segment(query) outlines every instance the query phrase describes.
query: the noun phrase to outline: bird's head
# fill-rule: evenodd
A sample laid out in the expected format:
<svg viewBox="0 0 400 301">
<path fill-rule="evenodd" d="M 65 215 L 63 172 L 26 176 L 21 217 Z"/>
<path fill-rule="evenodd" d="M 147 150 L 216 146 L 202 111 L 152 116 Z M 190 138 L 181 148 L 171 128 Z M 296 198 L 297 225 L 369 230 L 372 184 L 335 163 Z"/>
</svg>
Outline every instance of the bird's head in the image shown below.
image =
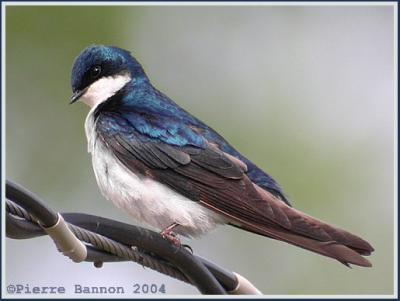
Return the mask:
<svg viewBox="0 0 400 301">
<path fill-rule="evenodd" d="M 71 77 L 71 84 L 73 93 L 70 104 L 80 99 L 87 104 L 92 107 L 108 99 L 125 86 L 128 82 L 133 81 L 139 82 L 147 79 L 142 67 L 131 55 L 128 51 L 117 47 L 98 45 L 93 45 L 84 49 L 75 60 L 73 65 Z"/>
</svg>

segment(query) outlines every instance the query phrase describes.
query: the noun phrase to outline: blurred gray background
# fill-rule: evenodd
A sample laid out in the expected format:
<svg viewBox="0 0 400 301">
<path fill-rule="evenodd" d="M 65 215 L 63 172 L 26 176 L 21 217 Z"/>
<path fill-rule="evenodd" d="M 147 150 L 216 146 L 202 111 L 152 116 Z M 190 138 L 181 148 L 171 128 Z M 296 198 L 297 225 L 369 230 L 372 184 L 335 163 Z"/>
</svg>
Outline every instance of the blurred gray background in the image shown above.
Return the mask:
<svg viewBox="0 0 400 301">
<path fill-rule="evenodd" d="M 90 213 L 133 223 L 129 217 L 103 198 L 98 191 L 86 145 L 83 123 L 88 110 L 84 104 L 68 105 L 70 94 L 70 71 L 73 60 L 84 47 L 94 43 L 115 45 L 130 50 L 143 65 L 154 85 L 187 110 L 217 130 L 242 152 L 274 177 L 282 186 L 296 208 L 362 236 L 374 246 L 376 251 L 370 259 L 374 267 L 349 269 L 335 261 L 292 246 L 228 227 L 221 227 L 211 234 L 198 240 L 188 241 L 196 253 L 245 276 L 266 294 L 393 294 L 394 136 L 394 97 L 393 8 L 386 6 L 339 6 L 181 7 L 131 6 L 127 7 L 47 6 L 8 7 L 6 13 L 6 176 L 30 189 L 45 199 L 50 206 L 58 210 Z M 84 285 L 131 286 L 136 283 L 165 283 L 168 294 L 197 294 L 197 289 L 131 263 L 105 264 L 101 270 L 88 263 L 74 264 L 57 252 L 49 237 L 20 241 L 6 239 L 6 284 L 63 285 L 68 288 L 77 283 Z"/>
</svg>

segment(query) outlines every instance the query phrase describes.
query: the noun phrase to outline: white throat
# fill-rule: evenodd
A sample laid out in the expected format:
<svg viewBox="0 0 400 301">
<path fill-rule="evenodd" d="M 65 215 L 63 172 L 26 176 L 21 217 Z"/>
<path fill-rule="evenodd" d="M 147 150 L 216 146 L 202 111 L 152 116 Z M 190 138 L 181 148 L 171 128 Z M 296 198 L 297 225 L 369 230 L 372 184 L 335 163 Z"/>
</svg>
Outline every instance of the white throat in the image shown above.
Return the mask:
<svg viewBox="0 0 400 301">
<path fill-rule="evenodd" d="M 101 78 L 91 84 L 86 92 L 82 96 L 81 98 L 83 102 L 92 108 L 105 101 L 116 93 L 128 83 L 131 79 L 131 75 L 128 72 Z"/>
</svg>

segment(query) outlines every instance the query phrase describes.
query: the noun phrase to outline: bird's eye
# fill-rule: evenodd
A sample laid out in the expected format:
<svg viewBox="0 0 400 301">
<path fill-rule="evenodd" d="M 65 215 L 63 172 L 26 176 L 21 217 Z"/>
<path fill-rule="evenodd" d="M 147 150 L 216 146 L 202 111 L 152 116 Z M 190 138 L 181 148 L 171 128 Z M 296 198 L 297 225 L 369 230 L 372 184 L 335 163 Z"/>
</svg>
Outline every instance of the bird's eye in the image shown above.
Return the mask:
<svg viewBox="0 0 400 301">
<path fill-rule="evenodd" d="M 90 71 L 91 76 L 93 77 L 91 78 L 96 78 L 100 75 L 101 71 L 101 66 L 97 65 L 97 66 L 92 67 Z"/>
</svg>

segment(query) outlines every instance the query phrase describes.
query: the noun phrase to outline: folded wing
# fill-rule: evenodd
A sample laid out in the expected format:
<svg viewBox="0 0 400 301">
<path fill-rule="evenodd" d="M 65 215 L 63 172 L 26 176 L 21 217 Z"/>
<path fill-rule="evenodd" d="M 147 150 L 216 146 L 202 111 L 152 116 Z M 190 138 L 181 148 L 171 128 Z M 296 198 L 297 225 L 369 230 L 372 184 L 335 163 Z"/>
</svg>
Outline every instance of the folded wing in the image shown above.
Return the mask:
<svg viewBox="0 0 400 301">
<path fill-rule="evenodd" d="M 232 225 L 265 236 L 286 242 L 335 259 L 347 265 L 350 263 L 362 266 L 371 266 L 370 262 L 360 255 L 369 255 L 374 250 L 369 243 L 358 237 L 348 232 L 313 218 L 289 206 L 272 194 L 252 182 L 246 174 L 247 166 L 237 158 L 227 154 L 220 150 L 217 145 L 207 142 L 201 147 L 189 145 L 181 146 L 173 146 L 153 137 L 149 137 L 138 131 L 133 127 L 129 130 L 119 131 L 108 131 L 109 128 L 116 127 L 115 118 L 109 118 L 105 115 L 99 115 L 96 129 L 99 136 L 108 146 L 119 160 L 128 168 L 135 172 L 139 172 L 164 184 L 190 199 L 226 217 Z"/>
</svg>

